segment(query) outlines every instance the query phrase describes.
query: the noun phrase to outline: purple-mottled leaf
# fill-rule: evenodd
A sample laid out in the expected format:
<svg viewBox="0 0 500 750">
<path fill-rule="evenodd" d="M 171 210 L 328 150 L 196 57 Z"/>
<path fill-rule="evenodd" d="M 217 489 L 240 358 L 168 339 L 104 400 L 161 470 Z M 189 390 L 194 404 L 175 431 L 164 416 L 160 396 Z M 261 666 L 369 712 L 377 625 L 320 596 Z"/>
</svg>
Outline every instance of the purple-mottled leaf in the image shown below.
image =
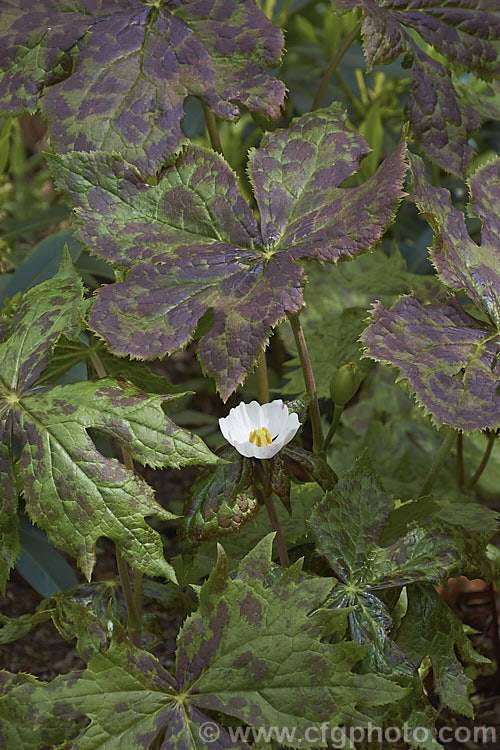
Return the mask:
<svg viewBox="0 0 500 750">
<path fill-rule="evenodd" d="M 477 244 L 469 235 L 463 213 L 453 207 L 448 190 L 431 186 L 426 178 L 423 163 L 418 157 L 412 157 L 413 182 L 411 198 L 426 216 L 436 235 L 431 253 L 431 258 L 442 281 L 456 291 L 465 291 L 485 313 L 494 327 L 500 328 L 500 159 L 496 159 L 480 167 L 468 181 L 470 189 L 469 216 L 479 218 L 481 222 L 481 244 Z"/>
<path fill-rule="evenodd" d="M 50 353 L 62 333 L 74 337 L 80 334 L 79 307 L 82 301 L 82 284 L 66 256 L 56 277 L 27 291 L 11 320 L 9 337 L 0 345 L 0 478 L 2 485 L 0 520 L 2 535 L 0 582 L 2 590 L 19 549 L 16 513 L 18 489 L 14 480 L 14 468 L 17 463 L 27 511 L 31 519 L 45 530 L 52 541 L 72 554 L 88 578 L 94 566 L 96 542 L 102 535 L 112 539 L 132 566 L 145 572 L 175 578 L 173 571 L 164 559 L 161 538 L 145 521 L 146 515 L 169 519 L 173 516 L 154 501 L 152 490 L 142 479 L 116 460 L 102 456 L 87 432 L 92 427 L 104 432 L 125 446 L 135 460 L 155 467 L 217 462 L 200 438 L 176 426 L 163 412 L 162 405 L 176 397 L 167 395 L 148 395 L 132 385 L 120 384 L 112 379 L 44 387 L 37 386 L 36 379 L 48 362 Z"/>
<path fill-rule="evenodd" d="M 273 26 L 251 0 L 215 0 L 209 4 L 185 0 L 148 4 L 135 0 L 87 0 L 83 3 L 46 0 L 39 2 L 1 0 L 0 5 L 0 73 L 0 110 L 8 112 L 32 111 L 41 99 L 42 110 L 49 119 L 50 133 L 61 151 L 101 149 L 120 152 L 146 172 L 153 173 L 176 151 L 184 140 L 180 125 L 184 115 L 183 104 L 187 95 L 199 96 L 220 117 L 233 120 L 239 117 L 238 102 L 263 115 L 278 118 L 285 93 L 284 84 L 268 75 L 264 66 L 280 62 L 283 40 L 282 31 Z"/>
<path fill-rule="evenodd" d="M 114 353 L 139 358 L 159 358 L 188 344 L 200 319 L 211 309 L 213 316 L 212 327 L 199 342 L 199 357 L 204 371 L 213 376 L 224 399 L 243 381 L 267 341 L 270 328 L 303 306 L 304 272 L 298 261 L 303 258 L 334 262 L 372 248 L 390 223 L 402 194 L 401 187 L 406 168 L 403 145 L 387 158 L 375 175 L 358 188 L 341 188 L 342 181 L 356 170 L 367 147 L 362 138 L 345 127 L 343 113 L 336 106 L 299 117 L 288 130 L 266 135 L 262 147 L 250 156 L 250 171 L 263 219 L 261 231 L 226 162 L 215 152 L 190 146 L 153 187 L 144 182 L 136 170 L 116 155 L 76 153 L 50 158 L 55 180 L 78 214 L 78 236 L 94 252 L 128 273 L 125 281 L 100 289 L 91 317 L 91 327 L 104 338 Z"/>
<path fill-rule="evenodd" d="M 240 530 L 244 524 L 253 519 L 259 510 L 259 504 L 254 486 L 252 466 L 250 461 L 231 448 L 227 448 L 219 455 L 225 462 L 201 475 L 192 486 L 184 510 L 183 533 L 196 547 L 201 541 L 222 536 Z"/>
<path fill-rule="evenodd" d="M 397 366 L 416 394 L 419 401 L 439 425 L 445 424 L 466 432 L 488 428 L 495 429 L 500 425 L 500 368 L 499 364 L 500 346 L 499 326 L 500 322 L 500 159 L 480 167 L 470 179 L 471 198 L 469 213 L 480 218 L 482 223 L 482 240 L 480 246 L 469 237 L 463 214 L 452 206 L 448 191 L 430 186 L 426 181 L 421 160 L 415 159 L 413 163 L 413 199 L 427 216 L 436 234 L 431 256 L 442 281 L 456 291 L 465 291 L 481 309 L 485 319 L 479 320 L 464 310 L 454 297 L 446 304 L 423 305 L 413 297 L 403 297 L 390 312 L 379 303 L 375 305 L 372 322 L 362 337 L 371 358 Z"/>
<path fill-rule="evenodd" d="M 83 285 L 73 266 L 69 253 L 65 249 L 59 272 L 55 277 L 32 288 L 23 295 L 9 323 L 8 335 L 3 343 L 0 343 L 0 378 L 4 386 L 19 395 L 33 384 L 47 364 L 50 353 L 61 335 L 76 337 L 80 332 L 82 325 L 80 311 L 83 295 Z"/>
<path fill-rule="evenodd" d="M 15 674 L 2 670 L 0 674 L 0 747 L 8 748 L 48 747 L 58 745 L 74 733 L 80 723 L 80 718 L 75 715 L 63 717 L 50 716 L 50 710 L 45 710 L 40 706 L 34 704 L 34 696 L 40 684 L 33 675 L 22 673 Z"/>
<path fill-rule="evenodd" d="M 464 173 L 473 152 L 467 141 L 470 134 L 479 124 L 479 117 L 466 103 L 461 101 L 459 92 L 452 83 L 450 69 L 458 67 L 490 80 L 500 74 L 500 11 L 497 0 L 457 0 L 452 3 L 438 4 L 431 0 L 335 0 L 335 5 L 342 11 L 360 7 L 363 12 L 363 44 L 369 67 L 394 61 L 399 54 L 404 55 L 406 64 L 414 65 L 414 79 L 407 105 L 409 118 L 415 135 L 428 155 L 443 168 L 457 174 Z M 415 41 L 415 32 L 445 58 L 448 68 L 425 53 Z"/>
<path fill-rule="evenodd" d="M 453 711 L 469 717 L 474 717 L 474 708 L 469 698 L 469 694 L 474 686 L 473 680 L 466 674 L 455 652 L 456 648 L 461 657 L 469 663 L 481 664 L 488 663 L 487 659 L 476 652 L 466 634 L 462 623 L 431 585 L 417 584 L 408 589 L 408 608 L 397 636 L 397 643 L 415 664 L 420 664 L 425 657 L 429 658 L 432 666 L 435 689 L 442 703 Z"/>
<path fill-rule="evenodd" d="M 220 547 L 217 565 L 201 589 L 198 609 L 186 620 L 179 635 L 174 677 L 151 654 L 134 647 L 120 629 L 109 649 L 95 655 L 84 672 L 60 676 L 48 684 L 34 682 L 21 705 L 30 706 L 35 728 L 44 727 L 49 713 L 62 718 L 73 712 L 86 714 L 92 722 L 72 736 L 72 747 L 84 750 L 104 744 L 111 749 L 144 750 L 162 732 L 164 750 L 244 750 L 249 747 L 241 737 L 231 737 L 232 726 L 294 727 L 299 742 L 292 739 L 292 746 L 310 748 L 317 746 L 317 737 L 307 737 L 306 728 L 327 721 L 330 729 L 346 722 L 367 725 L 366 706 L 385 705 L 402 698 L 406 691 L 388 680 L 373 674 L 358 674 L 353 671 L 367 649 L 354 643 L 330 642 L 326 636 L 342 635 L 343 614 L 331 621 L 322 610 L 311 615 L 322 603 L 333 583 L 332 579 L 302 574 L 300 561 L 286 570 L 276 570 L 271 563 L 272 538 L 270 534 L 242 561 L 235 577 L 228 574 L 227 558 Z M 219 713 L 233 718 L 225 730 L 216 719 Z"/>
<path fill-rule="evenodd" d="M 438 518 L 432 503 L 426 504 L 423 512 L 420 500 L 406 504 L 394 511 L 394 500 L 384 490 L 366 453 L 358 459 L 347 473 L 341 477 L 335 490 L 327 493 L 314 509 L 309 522 L 317 541 L 317 550 L 327 560 L 339 579 L 326 602 L 329 607 L 351 607 L 349 622 L 353 640 L 371 645 L 367 661 L 370 668 L 402 680 L 402 684 L 410 686 L 415 669 L 412 659 L 413 654 L 394 642 L 391 636 L 392 618 L 386 605 L 388 590 L 395 590 L 398 597 L 400 587 L 406 585 L 411 592 L 413 583 L 420 581 L 441 582 L 450 576 L 465 572 L 470 560 L 485 560 L 485 549 L 490 533 L 468 531 L 466 539 L 463 528 L 459 531 L 450 523 Z M 379 598 L 381 590 L 386 594 L 384 599 Z"/>
<path fill-rule="evenodd" d="M 307 481 L 315 481 L 325 492 L 334 488 L 337 481 L 337 476 L 335 472 L 329 465 L 325 459 L 318 455 L 313 454 L 294 444 L 289 444 L 283 450 L 283 454 L 289 473 L 293 475 L 293 464 L 297 465 L 302 473 L 307 477 Z"/>
<path fill-rule="evenodd" d="M 413 297 L 403 297 L 390 312 L 378 302 L 373 309 L 372 322 L 362 337 L 368 354 L 374 359 L 394 365 L 400 369 L 402 378 L 407 379 L 419 402 L 432 417 L 437 425 L 445 424 L 465 432 L 489 428 L 496 429 L 500 424 L 500 395 L 496 392 L 500 382 L 500 342 L 498 336 L 464 311 L 453 298 L 448 305 L 423 305 Z"/>
<path fill-rule="evenodd" d="M 415 52 L 414 78 L 407 104 L 408 115 L 413 133 L 428 156 L 438 165 L 455 174 L 463 174 L 474 152 L 468 141 L 472 132 L 478 128 L 480 123 L 478 114 L 465 102 L 461 100 L 452 83 L 451 74 L 449 70 L 419 50 Z"/>
<path fill-rule="evenodd" d="M 5 329 L 5 339 L 0 345 L 0 532 L 0 590 L 3 591 L 11 569 L 20 552 L 19 543 L 17 509 L 17 492 L 13 469 L 14 459 L 11 440 L 15 421 L 13 412 L 17 407 L 21 395 L 27 392 L 47 364 L 51 352 L 61 334 L 72 336 L 78 335 L 81 329 L 80 310 L 83 294 L 82 283 L 72 264 L 69 254 L 65 251 L 59 272 L 55 277 L 27 291 L 15 309 Z"/>
</svg>

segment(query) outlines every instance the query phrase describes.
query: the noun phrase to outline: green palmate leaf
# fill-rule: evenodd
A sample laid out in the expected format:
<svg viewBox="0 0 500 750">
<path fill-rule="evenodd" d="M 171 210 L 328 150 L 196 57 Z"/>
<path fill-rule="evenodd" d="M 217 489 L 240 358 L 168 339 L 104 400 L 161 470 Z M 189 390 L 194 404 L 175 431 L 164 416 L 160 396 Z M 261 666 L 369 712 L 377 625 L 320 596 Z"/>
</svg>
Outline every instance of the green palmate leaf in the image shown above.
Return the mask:
<svg viewBox="0 0 500 750">
<path fill-rule="evenodd" d="M 252 463 L 233 449 L 228 447 L 219 455 L 225 462 L 202 474 L 191 487 L 184 511 L 183 534 L 196 546 L 203 540 L 219 537 L 237 531 L 246 523 L 254 518 L 260 508 L 254 485 Z"/>
<path fill-rule="evenodd" d="M 352 669 L 365 652 L 366 648 L 350 643 L 324 643 L 319 639 L 328 631 L 341 631 L 336 622 L 331 626 L 323 611 L 308 617 L 311 608 L 320 605 L 332 585 L 332 580 L 302 575 L 300 563 L 270 577 L 272 536 L 268 536 L 242 561 L 235 579 L 229 577 L 226 558 L 221 549 L 216 568 L 201 590 L 199 608 L 184 624 L 178 639 L 175 677 L 170 675 L 152 655 L 135 648 L 124 637 L 118 637 L 108 650 L 96 655 L 82 674 L 63 675 L 44 687 L 42 683 L 24 698 L 36 717 L 36 726 L 42 726 L 49 712 L 64 716 L 73 711 L 83 712 L 92 722 L 72 740 L 72 747 L 86 749 L 105 745 L 111 749 L 125 746 L 131 750 L 147 747 L 156 736 L 162 736 L 162 747 L 171 750 L 201 750 L 248 747 L 245 742 L 231 738 L 230 729 L 225 729 L 212 718 L 214 710 L 233 717 L 233 723 L 267 727 L 295 727 L 296 735 L 289 744 L 293 747 L 313 747 L 319 744 L 304 734 L 308 726 L 322 723 L 326 717 L 331 728 L 342 722 L 367 723 L 363 712 L 367 703 L 382 705 L 400 698 L 405 691 L 382 677 L 355 674 Z"/>
<path fill-rule="evenodd" d="M 470 238 L 463 214 L 452 206 L 447 190 L 432 187 L 426 182 L 421 161 L 415 158 L 413 165 L 414 181 L 414 199 L 421 211 L 426 213 L 436 235 L 431 257 L 443 282 L 456 291 L 465 291 L 481 310 L 480 320 L 465 311 L 453 297 L 447 305 L 423 305 L 413 297 L 403 297 L 390 312 L 380 304 L 375 305 L 372 322 L 363 337 L 369 355 L 375 359 L 395 365 L 401 370 L 401 378 L 407 379 L 420 402 L 438 425 L 446 424 L 466 432 L 488 428 L 496 429 L 500 423 L 500 397 L 498 393 L 500 370 L 498 363 L 500 312 L 500 271 L 498 248 L 500 237 L 500 159 L 479 168 L 470 180 L 471 199 L 469 213 L 480 218 L 482 223 L 482 241 L 479 246 Z"/>
<path fill-rule="evenodd" d="M 249 170 L 261 217 L 260 228 L 237 186 L 236 178 L 220 155 L 194 146 L 187 149 L 173 166 L 166 170 L 156 186 L 147 185 L 132 166 L 116 155 L 74 153 L 50 159 L 57 184 L 77 210 L 80 239 L 96 253 L 127 273 L 125 281 L 100 289 L 91 317 L 91 327 L 108 343 L 113 353 L 141 359 L 159 357 L 187 345 L 204 313 L 213 310 L 213 325 L 200 339 L 199 356 L 204 370 L 215 378 L 224 400 L 243 380 L 268 340 L 269 328 L 303 306 L 304 273 L 297 261 L 307 259 L 333 262 L 356 255 L 372 247 L 390 223 L 401 196 L 401 184 L 406 170 L 403 145 L 384 161 L 378 172 L 361 186 L 347 189 L 339 185 L 359 168 L 359 162 L 368 149 L 364 139 L 344 126 L 345 114 L 333 107 L 302 116 L 287 130 L 266 134 L 259 149 L 251 153 Z"/>
<path fill-rule="evenodd" d="M 434 506 L 430 506 L 424 518 L 417 515 L 418 521 L 412 521 L 406 525 L 403 535 L 396 537 L 392 529 L 393 500 L 383 489 L 365 453 L 340 480 L 335 490 L 326 494 L 313 513 L 311 525 L 318 541 L 318 550 L 327 560 L 341 581 L 371 591 L 406 585 L 416 581 L 431 581 L 438 583 L 467 569 L 476 573 L 484 560 L 484 553 L 492 528 L 486 534 L 477 528 L 469 529 L 466 539 L 453 522 L 434 515 Z M 406 504 L 403 514 L 410 519 L 419 507 L 420 501 Z M 468 524 L 464 517 L 461 522 Z"/>
<path fill-rule="evenodd" d="M 421 142 L 424 149 L 433 160 L 448 171 L 460 174 L 465 170 L 473 152 L 468 143 L 469 134 L 479 125 L 479 117 L 461 98 L 454 85 L 450 70 L 423 51 L 423 43 L 430 45 L 442 56 L 449 67 L 469 71 L 483 78 L 494 79 L 500 73 L 500 13 L 496 0 L 483 0 L 474 4 L 466 0 L 458 0 L 451 5 L 436 4 L 433 0 L 335 0 L 335 5 L 342 11 L 360 7 L 364 13 L 363 30 L 363 44 L 369 67 L 392 62 L 403 53 L 405 65 L 414 64 L 414 81 L 407 105 L 409 118 L 414 134 Z M 415 32 L 421 37 L 417 44 Z"/>
<path fill-rule="evenodd" d="M 407 504 L 401 514 L 408 520 L 397 536 L 398 526 L 393 520 L 393 500 L 384 491 L 365 454 L 339 482 L 335 491 L 329 492 L 313 511 L 310 524 L 316 538 L 318 552 L 325 557 L 340 580 L 328 599 L 330 606 L 354 607 L 349 616 L 352 637 L 359 642 L 371 644 L 368 662 L 370 667 L 402 679 L 404 684 L 410 684 L 414 668 L 411 656 L 389 637 L 392 622 L 389 610 L 383 601 L 388 589 L 396 589 L 420 581 L 440 582 L 451 576 L 464 572 L 472 559 L 483 560 L 488 536 L 480 531 L 468 530 L 466 539 L 463 530 L 433 515 L 431 506 L 416 522 L 412 520 L 415 512 L 419 516 L 419 502 Z"/>
<path fill-rule="evenodd" d="M 34 111 L 41 97 L 42 109 L 49 121 L 50 132 L 60 151 L 101 149 L 120 152 L 147 172 L 155 172 L 185 139 L 180 126 L 184 115 L 183 102 L 189 94 L 199 96 L 219 117 L 234 120 L 239 116 L 238 102 L 257 113 L 278 118 L 285 91 L 284 83 L 270 77 L 264 66 L 279 62 L 284 37 L 249 0 L 217 0 L 208 6 L 186 0 L 173 4 L 163 0 L 150 4 L 135 0 L 86 0 L 82 3 L 45 0 L 34 5 L 28 0 L 2 0 L 0 31 L 2 53 L 0 57 L 0 109 L 6 112 Z"/>
<path fill-rule="evenodd" d="M 474 683 L 465 673 L 455 653 L 456 648 L 461 657 L 471 663 L 487 663 L 489 660 L 475 652 L 464 632 L 462 623 L 431 586 L 417 584 L 408 590 L 408 609 L 397 636 L 398 645 L 417 666 L 425 657 L 429 657 L 432 665 L 435 689 L 442 702 L 453 711 L 472 717 L 475 711 L 468 697 Z"/>
<path fill-rule="evenodd" d="M 59 273 L 56 277 L 35 287 L 27 292 L 15 308 L 11 317 L 5 318 L 2 330 L 4 341 L 0 345 L 0 547 L 0 590 L 3 590 L 10 570 L 19 554 L 19 544 L 17 510 L 17 492 L 13 470 L 12 433 L 14 426 L 14 414 L 21 394 L 28 392 L 46 364 L 48 357 L 58 338 L 63 333 L 73 336 L 78 335 L 81 326 L 79 309 L 83 295 L 83 286 L 73 267 L 68 253 L 65 252 Z"/>
<path fill-rule="evenodd" d="M 174 517 L 154 501 L 152 490 L 140 477 L 131 473 L 118 461 L 104 457 L 96 449 L 87 432 L 88 428 L 95 427 L 119 441 L 137 461 L 155 467 L 167 465 L 177 467 L 181 465 L 211 462 L 215 460 L 199 438 L 176 426 L 164 415 L 161 406 L 170 397 L 147 395 L 132 386 L 122 385 L 107 377 L 96 383 L 89 382 L 35 389 L 12 408 L 14 434 L 23 446 L 20 463 L 26 501 L 26 509 L 32 520 L 45 529 L 49 537 L 75 557 L 86 576 L 90 578 L 95 560 L 95 543 L 100 536 L 107 536 L 115 542 L 131 566 L 153 575 L 173 575 L 170 567 L 163 559 L 160 536 L 146 524 L 144 518 L 153 515 L 166 520 Z"/>
<path fill-rule="evenodd" d="M 161 407 L 174 396 L 148 395 L 133 386 L 106 378 L 96 383 L 86 382 L 50 387 L 38 387 L 35 381 L 48 362 L 50 351 L 61 334 L 77 336 L 80 330 L 79 308 L 82 298 L 82 286 L 67 256 L 57 276 L 27 292 L 10 321 L 6 339 L 0 346 L 0 378 L 2 513 L 2 587 L 17 555 L 18 543 L 16 515 L 17 489 L 14 479 L 14 465 L 19 454 L 18 470 L 24 493 L 27 512 L 33 522 L 45 529 L 50 540 L 73 555 L 86 575 L 90 577 L 95 559 L 95 544 L 101 535 L 113 540 L 133 567 L 155 575 L 175 576 L 163 557 L 161 537 L 144 522 L 146 515 L 169 519 L 173 516 L 155 502 L 151 487 L 116 460 L 105 457 L 98 452 L 88 433 L 88 428 L 96 428 L 119 441 L 137 461 L 154 467 L 217 462 L 200 439 L 175 425 L 165 415 Z"/>
<path fill-rule="evenodd" d="M 33 676 L 21 673 L 17 674 L 12 674 L 6 671 L 0 671 L 0 745 L 5 748 L 19 748 L 19 750 L 49 746 L 62 742 L 75 731 L 75 717 L 59 718 L 53 718 L 51 722 L 47 721 L 45 728 L 35 727 L 34 717 L 30 712 L 34 707 L 32 700 L 33 694 L 40 684 Z"/>
</svg>

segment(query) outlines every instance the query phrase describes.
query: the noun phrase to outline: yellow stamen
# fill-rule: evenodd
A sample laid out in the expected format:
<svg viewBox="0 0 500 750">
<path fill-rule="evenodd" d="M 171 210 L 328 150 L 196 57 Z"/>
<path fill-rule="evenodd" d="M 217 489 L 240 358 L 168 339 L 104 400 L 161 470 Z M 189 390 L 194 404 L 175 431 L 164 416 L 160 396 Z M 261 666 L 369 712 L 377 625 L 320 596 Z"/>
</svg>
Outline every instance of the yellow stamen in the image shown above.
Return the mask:
<svg viewBox="0 0 500 750">
<path fill-rule="evenodd" d="M 267 428 L 263 426 L 262 428 L 251 431 L 249 437 L 249 441 L 258 447 L 262 447 L 268 445 L 272 443 L 272 438 Z"/>
</svg>

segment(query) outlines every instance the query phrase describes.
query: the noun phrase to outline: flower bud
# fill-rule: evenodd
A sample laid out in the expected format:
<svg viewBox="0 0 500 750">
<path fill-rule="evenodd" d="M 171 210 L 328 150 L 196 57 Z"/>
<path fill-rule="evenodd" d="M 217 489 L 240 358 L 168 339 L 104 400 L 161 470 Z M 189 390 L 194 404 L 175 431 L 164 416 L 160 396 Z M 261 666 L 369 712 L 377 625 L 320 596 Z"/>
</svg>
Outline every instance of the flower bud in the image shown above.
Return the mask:
<svg viewBox="0 0 500 750">
<path fill-rule="evenodd" d="M 361 383 L 361 376 L 358 364 L 353 361 L 340 367 L 333 376 L 330 382 L 330 394 L 333 401 L 336 405 L 343 407 L 356 393 Z"/>
</svg>

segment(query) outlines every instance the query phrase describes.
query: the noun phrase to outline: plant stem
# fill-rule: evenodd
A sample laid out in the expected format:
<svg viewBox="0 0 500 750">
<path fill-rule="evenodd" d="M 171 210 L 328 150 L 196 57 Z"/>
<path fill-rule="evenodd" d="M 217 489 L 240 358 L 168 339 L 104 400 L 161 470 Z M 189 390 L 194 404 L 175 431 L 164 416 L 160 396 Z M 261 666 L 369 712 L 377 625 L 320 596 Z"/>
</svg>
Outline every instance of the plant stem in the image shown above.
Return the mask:
<svg viewBox="0 0 500 750">
<path fill-rule="evenodd" d="M 484 454 L 480 464 L 477 469 L 473 477 L 467 485 L 467 489 L 472 489 L 479 479 L 485 468 L 487 464 L 490 457 L 495 440 L 496 436 L 496 431 L 490 431 L 487 446 Z"/>
<path fill-rule="evenodd" d="M 497 689 L 500 687 L 500 639 L 498 615 L 498 610 L 496 604 L 496 593 L 494 584 L 489 584 L 489 593 L 491 610 L 492 614 L 493 640 L 495 654 L 495 658 L 497 665 L 496 677 Z"/>
<path fill-rule="evenodd" d="M 321 105 L 332 77 L 342 58 L 359 34 L 361 27 L 361 22 L 358 22 L 338 49 L 331 61 L 322 78 L 312 104 L 311 111 L 318 109 Z"/>
<path fill-rule="evenodd" d="M 456 437 L 456 432 L 450 428 L 445 436 L 436 456 L 431 466 L 420 491 L 418 497 L 424 496 L 428 494 L 433 486 L 441 470 L 443 463 L 452 447 Z"/>
<path fill-rule="evenodd" d="M 215 116 L 206 103 L 201 102 L 210 141 L 213 150 L 222 155 L 223 153 L 222 146 L 219 135 Z"/>
<path fill-rule="evenodd" d="M 257 389 L 258 399 L 261 404 L 268 403 L 270 399 L 268 380 L 266 357 L 265 350 L 261 350 L 258 359 L 258 363 L 256 371 Z"/>
<path fill-rule="evenodd" d="M 95 369 L 98 377 L 103 378 L 107 377 L 107 374 L 103 365 L 97 353 L 90 348 L 89 350 L 90 358 Z"/>
<path fill-rule="evenodd" d="M 286 544 L 279 520 L 274 502 L 270 493 L 266 491 L 264 494 L 264 501 L 273 530 L 276 532 L 276 541 L 281 567 L 289 567 L 290 563 Z"/>
<path fill-rule="evenodd" d="M 458 431 L 457 436 L 457 477 L 458 485 L 459 489 L 463 489 L 464 484 L 465 480 L 464 470 L 463 453 L 463 433 Z"/>
<path fill-rule="evenodd" d="M 267 469 L 267 476 L 263 466 L 260 460 L 253 460 L 254 471 L 259 478 L 264 489 L 262 493 L 258 487 L 255 487 L 259 495 L 259 501 L 263 497 L 270 521 L 272 529 L 276 532 L 276 543 L 280 560 L 281 567 L 289 567 L 289 558 L 286 543 L 274 502 L 272 498 L 271 484 L 272 468 L 270 464 Z"/>
<path fill-rule="evenodd" d="M 311 419 L 313 436 L 313 452 L 319 455 L 323 442 L 323 434 L 318 400 L 314 377 L 305 339 L 302 327 L 300 321 L 299 312 L 288 316 L 293 333 L 300 360 L 305 386 L 311 397 L 309 409 Z"/>
<path fill-rule="evenodd" d="M 334 403 L 334 411 L 332 421 L 329 430 L 325 439 L 322 446 L 322 453 L 326 452 L 335 433 L 337 429 L 340 422 L 340 419 L 344 409 L 344 406 L 340 406 Z"/>
<path fill-rule="evenodd" d="M 142 581 L 143 577 L 142 573 L 138 571 L 134 571 L 134 589 L 132 592 L 128 568 L 117 547 L 115 547 L 117 565 L 127 609 L 128 621 L 128 628 L 132 641 L 136 646 L 140 647 L 142 643 L 142 620 L 141 616 L 142 604 Z M 97 353 L 90 348 L 90 358 L 100 380 L 108 375 Z M 135 471 L 132 456 L 121 444 L 120 446 L 123 463 L 127 469 L 133 472 Z"/>
<path fill-rule="evenodd" d="M 140 648 L 141 645 L 141 619 L 140 610 L 138 611 L 135 604 L 134 592 L 132 591 L 127 564 L 119 552 L 118 548 L 115 548 L 117 566 L 123 593 L 125 600 L 127 611 L 127 623 L 130 636 L 133 643 Z"/>
</svg>

